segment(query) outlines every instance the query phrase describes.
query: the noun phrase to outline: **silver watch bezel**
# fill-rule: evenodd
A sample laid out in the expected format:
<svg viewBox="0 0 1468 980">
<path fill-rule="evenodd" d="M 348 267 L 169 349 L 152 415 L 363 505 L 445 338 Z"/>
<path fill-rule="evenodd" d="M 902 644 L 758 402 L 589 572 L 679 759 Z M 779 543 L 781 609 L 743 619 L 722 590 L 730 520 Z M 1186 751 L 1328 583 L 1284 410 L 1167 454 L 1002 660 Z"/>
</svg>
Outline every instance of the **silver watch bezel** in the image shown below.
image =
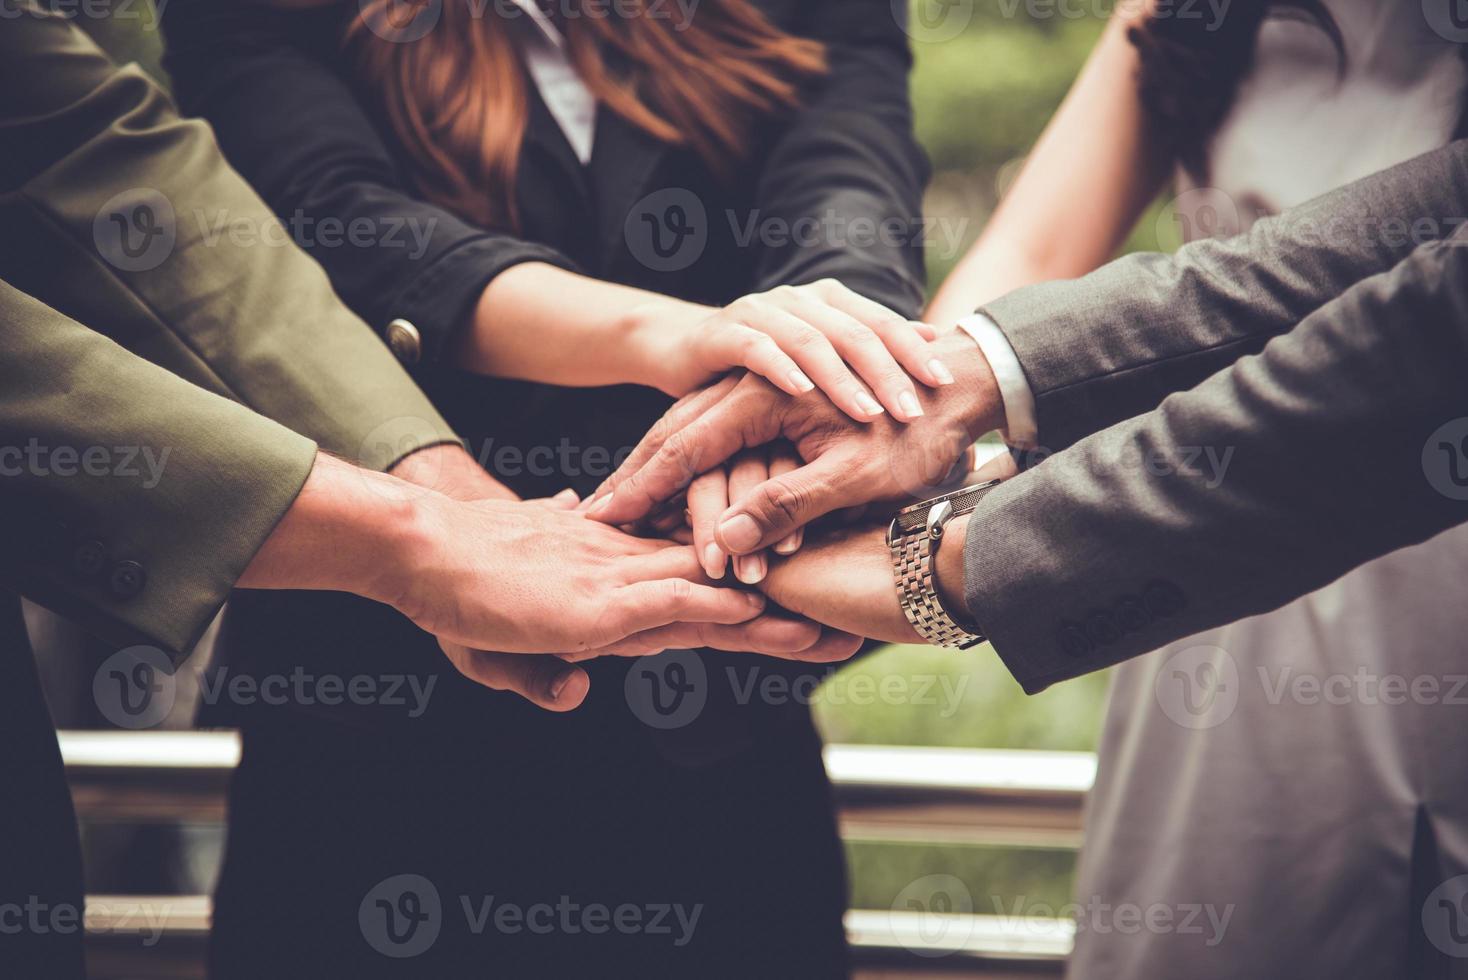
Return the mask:
<svg viewBox="0 0 1468 980">
<path fill-rule="evenodd" d="M 943 539 L 943 529 L 953 519 L 971 513 L 982 498 L 1001 482 L 995 480 L 963 487 L 945 494 L 909 505 L 898 511 L 889 525 L 887 539 L 893 564 L 894 579 L 903 613 L 919 635 L 933 645 L 963 649 L 985 642 L 986 638 L 959 625 L 945 609 L 934 586 L 933 560 Z"/>
</svg>

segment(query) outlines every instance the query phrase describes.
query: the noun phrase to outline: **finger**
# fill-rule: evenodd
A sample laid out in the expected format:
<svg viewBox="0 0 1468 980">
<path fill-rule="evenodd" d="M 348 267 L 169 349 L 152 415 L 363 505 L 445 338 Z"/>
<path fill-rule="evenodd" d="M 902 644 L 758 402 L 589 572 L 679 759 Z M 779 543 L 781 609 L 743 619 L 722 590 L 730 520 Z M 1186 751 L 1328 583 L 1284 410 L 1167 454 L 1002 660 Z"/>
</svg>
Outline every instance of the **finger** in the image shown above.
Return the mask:
<svg viewBox="0 0 1468 980">
<path fill-rule="evenodd" d="M 778 477 L 772 478 L 741 497 L 734 498 L 728 511 L 720 518 L 715 537 L 723 549 L 731 554 L 744 554 L 766 547 L 786 537 L 795 530 L 834 510 L 861 502 L 860 489 L 851 487 L 848 473 L 849 461 L 843 453 L 828 452 L 807 465 Z"/>
<path fill-rule="evenodd" d="M 575 491 L 569 487 L 552 496 L 544 498 L 536 498 L 528 502 L 556 510 L 575 511 L 580 509 L 581 502 Z"/>
<path fill-rule="evenodd" d="M 708 648 L 736 652 L 745 652 L 785 657 L 793 657 L 813 647 L 821 639 L 822 627 L 810 621 L 790 616 L 773 616 L 763 615 L 745 623 L 732 625 L 695 623 L 678 623 L 635 634 L 597 651 L 598 655 L 639 656 L 654 654 L 666 649 Z"/>
<path fill-rule="evenodd" d="M 671 436 L 698 418 L 728 395 L 738 382 L 739 374 L 732 374 L 704 389 L 689 394 L 674 404 L 652 427 L 614 473 L 606 480 L 582 503 L 582 507 L 590 509 L 604 497 L 612 492 L 617 484 L 651 460 Z"/>
<path fill-rule="evenodd" d="M 728 493 L 730 501 L 739 499 L 770 478 L 770 471 L 767 453 L 761 450 L 751 450 L 736 456 L 729 470 Z M 733 566 L 736 578 L 744 584 L 753 585 L 763 580 L 768 570 L 767 558 L 760 552 L 733 557 Z M 728 503 L 710 520 L 714 523 L 728 507 Z"/>
<path fill-rule="evenodd" d="M 780 289 L 748 302 L 738 310 L 746 326 L 769 336 L 799 367 L 834 404 L 859 421 L 868 421 L 882 414 L 882 406 L 850 370 L 820 322 L 810 314 L 812 310 L 826 309 L 820 303 L 805 299 L 795 289 Z"/>
<path fill-rule="evenodd" d="M 799 468 L 803 463 L 792 447 L 785 443 L 773 445 L 770 456 L 770 476 L 783 476 Z M 804 538 L 804 528 L 798 528 L 790 534 L 773 545 L 773 549 L 778 555 L 787 556 L 799 550 Z"/>
<path fill-rule="evenodd" d="M 996 455 L 978 468 L 966 482 L 971 484 L 985 482 L 993 480 L 1008 480 L 1019 473 L 1019 468 L 1012 454 L 1006 451 Z"/>
<path fill-rule="evenodd" d="M 586 671 L 549 655 L 531 655 L 476 651 L 468 651 L 468 657 L 462 661 L 462 671 L 472 680 L 491 689 L 516 693 L 544 709 L 557 712 L 571 711 L 585 700 L 590 684 Z"/>
<path fill-rule="evenodd" d="M 954 383 L 951 369 L 927 347 L 927 343 L 937 339 L 939 332 L 933 325 L 908 319 L 887 307 L 857 293 L 835 280 L 822 280 L 812 287 L 831 306 L 854 318 L 876 332 L 896 360 L 912 375 L 931 387 Z"/>
<path fill-rule="evenodd" d="M 726 401 L 712 408 L 686 426 L 668 435 L 646 462 L 631 472 L 625 465 L 619 474 L 626 472 L 612 490 L 588 512 L 588 516 L 606 523 L 618 524 L 641 519 L 660 503 L 671 499 L 690 484 L 694 477 L 721 465 L 744 446 L 748 429 L 737 404 Z"/>
<path fill-rule="evenodd" d="M 606 604 L 599 633 L 603 640 L 589 645 L 604 646 L 633 634 L 678 622 L 709 622 L 730 624 L 744 622 L 760 614 L 766 605 L 760 594 L 698 584 L 684 577 L 636 582 L 616 589 Z"/>
<path fill-rule="evenodd" d="M 716 468 L 696 478 L 689 486 L 688 495 L 689 523 L 692 530 L 695 553 L 700 559 L 704 572 L 712 579 L 721 579 L 726 571 L 727 556 L 715 541 L 714 531 L 717 520 L 729 504 L 727 472 L 722 468 Z"/>
<path fill-rule="evenodd" d="M 803 293 L 794 293 L 792 311 L 820 331 L 829 341 L 839 356 L 850 364 L 871 389 L 884 407 L 900 420 L 907 421 L 921 416 L 923 412 L 911 378 L 888 349 L 882 338 L 868 325 L 831 305 L 814 299 Z"/>
<path fill-rule="evenodd" d="M 725 326 L 710 344 L 710 353 L 731 366 L 743 367 L 765 378 L 786 393 L 797 396 L 805 394 L 815 389 L 815 384 L 771 335 L 736 321 Z"/>
</svg>

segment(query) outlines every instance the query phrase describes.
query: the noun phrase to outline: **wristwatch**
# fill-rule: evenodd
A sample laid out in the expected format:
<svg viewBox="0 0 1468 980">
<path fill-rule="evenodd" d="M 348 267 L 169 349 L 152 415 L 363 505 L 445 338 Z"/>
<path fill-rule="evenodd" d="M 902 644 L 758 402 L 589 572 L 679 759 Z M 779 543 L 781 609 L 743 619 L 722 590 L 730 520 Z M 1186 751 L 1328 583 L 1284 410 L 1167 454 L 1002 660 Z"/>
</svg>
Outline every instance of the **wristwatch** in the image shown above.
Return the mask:
<svg viewBox="0 0 1468 980">
<path fill-rule="evenodd" d="M 971 513 L 983 497 L 1001 481 L 995 480 L 970 486 L 908 506 L 899 511 L 890 524 L 887 535 L 900 603 L 906 617 L 920 636 L 935 646 L 966 649 L 986 640 L 984 636 L 961 627 L 943 607 L 935 587 L 933 565 L 946 525 L 954 518 Z"/>
</svg>

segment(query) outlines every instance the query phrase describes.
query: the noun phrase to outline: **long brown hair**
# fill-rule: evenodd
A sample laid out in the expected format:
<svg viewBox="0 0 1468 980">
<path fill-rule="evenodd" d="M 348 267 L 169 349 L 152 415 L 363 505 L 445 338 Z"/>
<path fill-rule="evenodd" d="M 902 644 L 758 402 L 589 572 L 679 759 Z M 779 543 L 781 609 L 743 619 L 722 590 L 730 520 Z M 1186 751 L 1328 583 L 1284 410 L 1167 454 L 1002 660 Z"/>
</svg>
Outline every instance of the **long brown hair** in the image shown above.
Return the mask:
<svg viewBox="0 0 1468 980">
<path fill-rule="evenodd" d="M 1345 72 L 1345 44 L 1338 25 L 1320 0 L 1232 0 L 1217 23 L 1173 12 L 1149 14 L 1143 22 L 1129 29 L 1129 37 L 1140 57 L 1139 87 L 1142 101 L 1170 145 L 1175 157 L 1198 182 L 1207 183 L 1207 144 L 1231 109 L 1239 86 L 1252 67 L 1257 36 L 1266 17 L 1274 16 L 1300 20 L 1318 26 L 1329 38 L 1338 52 L 1340 72 Z"/>
<path fill-rule="evenodd" d="M 656 139 L 693 149 L 717 176 L 729 177 L 750 148 L 754 127 L 766 116 L 798 106 L 803 81 L 826 71 L 824 46 L 779 30 L 747 0 L 704 0 L 687 24 L 676 24 L 646 0 L 619 0 L 614 9 L 585 10 L 586 0 L 560 0 L 566 15 L 558 19 L 575 69 L 598 101 Z M 527 77 L 509 24 L 495 0 L 442 0 L 437 21 L 417 40 L 393 39 L 380 29 L 405 0 L 363 0 L 344 38 L 362 80 L 376 98 L 413 165 L 419 189 L 431 199 L 488 226 L 515 227 L 519 223 L 513 199 L 517 165 L 528 119 Z"/>
</svg>

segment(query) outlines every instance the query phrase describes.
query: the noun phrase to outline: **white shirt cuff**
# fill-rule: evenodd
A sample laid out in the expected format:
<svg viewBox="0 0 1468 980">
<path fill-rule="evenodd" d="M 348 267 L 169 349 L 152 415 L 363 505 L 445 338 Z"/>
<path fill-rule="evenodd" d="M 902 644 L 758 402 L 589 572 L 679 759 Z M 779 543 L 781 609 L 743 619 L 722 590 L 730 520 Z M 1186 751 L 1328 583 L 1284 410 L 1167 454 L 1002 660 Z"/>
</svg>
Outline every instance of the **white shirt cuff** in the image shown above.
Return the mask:
<svg viewBox="0 0 1468 980">
<path fill-rule="evenodd" d="M 1005 410 L 1006 428 L 1003 433 L 1006 443 L 1019 449 L 1031 449 L 1037 445 L 1038 437 L 1034 397 L 1019 361 L 1009 341 L 993 320 L 982 313 L 976 313 L 958 321 L 957 326 L 974 340 L 987 360 L 996 381 Z"/>
</svg>

